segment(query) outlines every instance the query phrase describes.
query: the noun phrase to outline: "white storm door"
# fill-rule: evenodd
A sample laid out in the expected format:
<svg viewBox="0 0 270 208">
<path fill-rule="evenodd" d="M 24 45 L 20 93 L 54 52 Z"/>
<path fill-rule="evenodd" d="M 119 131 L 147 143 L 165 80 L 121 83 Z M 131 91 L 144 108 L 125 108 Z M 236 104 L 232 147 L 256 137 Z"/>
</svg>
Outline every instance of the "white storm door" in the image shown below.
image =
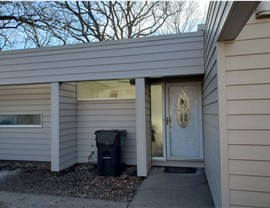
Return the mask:
<svg viewBox="0 0 270 208">
<path fill-rule="evenodd" d="M 201 83 L 181 83 L 179 84 L 171 84 L 167 85 L 166 92 L 167 97 L 166 102 L 166 119 L 167 141 L 167 160 L 203 159 L 202 132 L 202 119 L 201 96 Z"/>
</svg>

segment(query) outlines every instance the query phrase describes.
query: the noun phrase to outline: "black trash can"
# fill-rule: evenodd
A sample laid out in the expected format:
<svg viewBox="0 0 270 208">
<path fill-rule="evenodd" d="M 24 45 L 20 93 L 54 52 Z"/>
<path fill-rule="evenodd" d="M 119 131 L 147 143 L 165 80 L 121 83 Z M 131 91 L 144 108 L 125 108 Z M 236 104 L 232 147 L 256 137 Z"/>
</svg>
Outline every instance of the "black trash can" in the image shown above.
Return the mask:
<svg viewBox="0 0 270 208">
<path fill-rule="evenodd" d="M 99 176 L 114 176 L 114 177 L 119 175 L 121 171 L 121 148 L 123 145 L 125 140 L 126 134 L 126 130 L 99 130 L 95 132 L 96 138 L 96 144 L 98 152 L 98 164 L 97 171 Z"/>
</svg>

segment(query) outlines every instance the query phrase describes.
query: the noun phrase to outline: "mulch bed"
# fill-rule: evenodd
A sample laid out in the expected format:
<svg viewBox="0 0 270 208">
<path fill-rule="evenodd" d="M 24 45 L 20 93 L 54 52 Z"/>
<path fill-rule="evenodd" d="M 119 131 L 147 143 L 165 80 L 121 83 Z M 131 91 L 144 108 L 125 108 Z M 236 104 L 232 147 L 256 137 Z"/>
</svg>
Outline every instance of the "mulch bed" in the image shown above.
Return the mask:
<svg viewBox="0 0 270 208">
<path fill-rule="evenodd" d="M 51 195 L 56 195 L 69 197 L 90 198 L 126 202 L 131 202 L 142 182 L 142 178 L 136 176 L 136 167 L 132 166 L 126 168 L 124 172 L 118 177 L 109 177 L 97 176 L 96 165 L 88 163 L 84 164 L 78 164 L 72 167 L 57 173 L 55 172 L 51 172 L 49 166 L 45 164 L 25 163 L 14 163 L 0 162 L 0 171 L 10 170 L 8 171 L 19 170 L 17 174 L 5 178 L 0 181 L 0 190 L 5 191 L 42 194 Z"/>
</svg>

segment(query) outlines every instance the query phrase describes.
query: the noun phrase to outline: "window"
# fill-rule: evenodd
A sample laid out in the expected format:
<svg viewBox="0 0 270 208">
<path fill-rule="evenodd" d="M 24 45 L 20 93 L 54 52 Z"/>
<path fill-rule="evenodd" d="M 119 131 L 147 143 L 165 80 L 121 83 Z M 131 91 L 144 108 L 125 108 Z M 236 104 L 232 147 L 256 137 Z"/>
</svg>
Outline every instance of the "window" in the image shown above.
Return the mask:
<svg viewBox="0 0 270 208">
<path fill-rule="evenodd" d="M 153 159 L 163 159 L 164 155 L 163 154 L 163 147 L 164 149 L 163 140 L 163 90 L 163 85 L 159 84 L 155 85 L 151 85 L 151 116 L 152 144 L 152 155 Z"/>
<path fill-rule="evenodd" d="M 178 123 L 180 127 L 184 128 L 188 127 L 190 121 L 191 115 L 191 105 L 190 98 L 187 92 L 184 91 L 184 87 L 182 85 L 182 88 L 177 99 L 176 108 L 176 112 Z"/>
<path fill-rule="evenodd" d="M 91 100 L 112 99 L 133 99 L 136 97 L 136 93 L 134 83 L 130 80 L 113 80 L 111 81 L 96 81 L 82 82 L 78 82 L 77 85 L 78 90 L 77 97 L 78 100 Z"/>
<path fill-rule="evenodd" d="M 12 115 L 0 115 L 0 127 L 42 127 L 42 115 L 40 114 L 16 114 Z"/>
</svg>

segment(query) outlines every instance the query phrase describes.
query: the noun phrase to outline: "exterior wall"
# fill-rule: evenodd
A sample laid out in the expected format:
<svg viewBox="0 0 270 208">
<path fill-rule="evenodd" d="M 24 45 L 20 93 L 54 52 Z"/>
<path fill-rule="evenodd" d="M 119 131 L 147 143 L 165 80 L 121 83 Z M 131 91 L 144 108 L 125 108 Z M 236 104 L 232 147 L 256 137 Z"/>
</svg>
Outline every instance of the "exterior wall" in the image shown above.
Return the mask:
<svg viewBox="0 0 270 208">
<path fill-rule="evenodd" d="M 60 83 L 59 114 L 59 162 L 60 170 L 70 166 L 77 162 L 77 114 L 77 90 L 76 83 Z"/>
<path fill-rule="evenodd" d="M 10 51 L 0 52 L 1 61 L 0 66 L 0 85 L 28 83 L 42 83 L 88 80 L 96 80 L 129 78 L 144 77 L 154 77 L 199 74 L 203 74 L 203 31 L 196 32 L 144 38 L 110 41 L 73 45 Z"/>
<path fill-rule="evenodd" d="M 238 37 L 235 42 L 229 42 L 225 43 L 225 47 L 226 93 L 227 119 L 228 129 L 227 127 L 229 158 L 229 183 L 231 207 L 270 207 L 270 110 L 270 30 L 270 18 L 260 20 L 256 20 L 253 15 Z"/>
<path fill-rule="evenodd" d="M 148 80 L 146 80 L 145 87 L 145 105 L 146 123 L 146 144 L 147 158 L 147 162 L 148 172 L 152 166 L 152 135 L 151 118 L 151 88 L 150 84 Z"/>
<path fill-rule="evenodd" d="M 221 182 L 222 178 L 221 175 L 222 171 L 221 160 L 221 152 L 222 150 L 220 141 L 219 120 L 219 104 L 218 99 L 219 95 L 218 90 L 218 80 L 217 71 L 218 67 L 217 60 L 217 52 L 216 43 L 221 30 L 232 2 L 217 2 L 211 2 L 209 8 L 206 25 L 205 40 L 205 73 L 203 81 L 203 94 L 202 98 L 203 102 L 203 110 L 204 148 L 205 170 L 208 181 L 215 205 L 216 207 L 220 207 L 222 204 L 222 191 Z"/>
<path fill-rule="evenodd" d="M 88 161 L 88 156 L 94 151 L 95 153 L 93 158 L 96 162 L 96 156 L 97 148 L 96 150 L 95 131 L 102 129 L 108 130 L 113 129 L 123 129 L 127 130 L 127 137 L 125 143 L 123 157 L 125 163 L 129 165 L 137 165 L 136 158 L 136 113 L 135 100 L 128 99 L 130 100 L 111 100 L 89 101 L 78 101 L 77 106 L 77 161 L 80 163 Z"/>
<path fill-rule="evenodd" d="M 136 142 L 137 146 L 137 175 L 146 177 L 151 167 L 151 161 L 152 159 L 151 152 L 151 100 L 150 85 L 148 81 L 143 78 L 137 78 L 136 81 L 136 133 L 137 137 Z"/>
<path fill-rule="evenodd" d="M 60 147 L 59 142 L 60 141 L 59 138 L 60 133 L 59 129 L 60 119 L 60 89 L 59 85 L 60 86 L 58 82 L 53 82 L 55 83 L 51 83 L 51 171 L 60 171 L 60 155 L 59 151 Z"/>
<path fill-rule="evenodd" d="M 0 127 L 0 160 L 16 160 L 39 161 L 51 161 L 50 141 L 50 119 L 51 115 L 50 108 L 50 85 L 46 84 L 39 84 L 37 85 L 24 85 L 4 86 L 0 86 L 0 114 L 32 113 L 36 113 L 37 114 L 42 113 L 42 127 L 29 128 L 31 127 L 24 128 L 20 127 Z"/>
</svg>

